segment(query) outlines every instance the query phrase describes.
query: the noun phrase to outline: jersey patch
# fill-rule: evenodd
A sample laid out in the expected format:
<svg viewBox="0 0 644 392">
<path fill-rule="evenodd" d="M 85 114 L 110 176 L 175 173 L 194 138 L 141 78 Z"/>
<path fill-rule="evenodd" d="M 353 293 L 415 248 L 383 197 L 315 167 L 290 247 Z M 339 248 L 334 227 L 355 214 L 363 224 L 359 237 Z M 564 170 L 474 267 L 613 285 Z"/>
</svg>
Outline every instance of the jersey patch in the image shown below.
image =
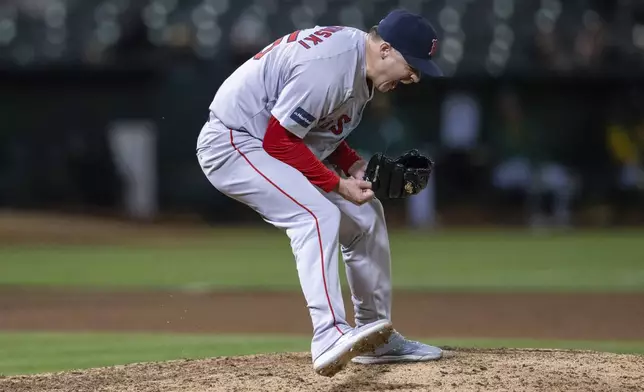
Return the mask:
<svg viewBox="0 0 644 392">
<path fill-rule="evenodd" d="M 297 123 L 303 127 L 308 128 L 316 119 L 315 117 L 306 111 L 302 107 L 298 107 L 291 115 L 290 118 Z"/>
</svg>

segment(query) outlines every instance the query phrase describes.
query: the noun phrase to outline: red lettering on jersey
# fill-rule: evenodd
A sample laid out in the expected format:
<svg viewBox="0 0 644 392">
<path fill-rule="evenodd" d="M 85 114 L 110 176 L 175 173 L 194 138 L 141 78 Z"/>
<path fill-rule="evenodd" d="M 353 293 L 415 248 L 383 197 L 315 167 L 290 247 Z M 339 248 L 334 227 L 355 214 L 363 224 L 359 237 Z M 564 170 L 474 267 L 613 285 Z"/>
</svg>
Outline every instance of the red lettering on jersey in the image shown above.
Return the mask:
<svg viewBox="0 0 644 392">
<path fill-rule="evenodd" d="M 323 29 L 321 30 L 319 30 L 313 33 L 316 35 L 321 36 L 325 38 L 330 38 L 333 33 L 330 31 Z"/>
<path fill-rule="evenodd" d="M 312 34 L 302 40 L 298 41 L 298 37 L 301 30 L 295 31 L 289 34 L 286 40 L 287 43 L 297 42 L 305 48 L 309 50 L 312 46 L 305 42 L 305 39 L 313 43 L 313 47 L 324 41 L 318 37 L 329 38 L 334 33 L 343 29 L 343 26 L 328 26 L 316 31 Z M 253 56 L 253 59 L 258 60 L 260 59 L 282 42 L 285 36 L 278 39 L 265 49 Z"/>
<path fill-rule="evenodd" d="M 298 30 L 290 34 L 287 40 L 287 43 L 291 43 L 297 41 L 298 36 L 300 32 L 300 30 Z"/>
<path fill-rule="evenodd" d="M 312 34 L 307 37 L 303 39 L 305 40 L 309 40 L 309 41 L 313 42 L 314 46 L 318 44 L 318 43 L 322 43 L 323 41 L 322 39 L 318 37 L 313 34 Z"/>
<path fill-rule="evenodd" d="M 343 133 L 343 128 L 344 124 L 350 122 L 352 118 L 345 114 L 343 114 L 337 121 L 337 126 L 332 127 L 328 129 L 334 134 L 339 135 Z"/>
<path fill-rule="evenodd" d="M 261 59 L 264 55 L 271 51 L 272 49 L 278 45 L 279 45 L 283 38 L 282 36 L 275 41 L 268 47 L 262 51 L 256 54 L 253 58 L 253 59 L 257 60 Z"/>
</svg>

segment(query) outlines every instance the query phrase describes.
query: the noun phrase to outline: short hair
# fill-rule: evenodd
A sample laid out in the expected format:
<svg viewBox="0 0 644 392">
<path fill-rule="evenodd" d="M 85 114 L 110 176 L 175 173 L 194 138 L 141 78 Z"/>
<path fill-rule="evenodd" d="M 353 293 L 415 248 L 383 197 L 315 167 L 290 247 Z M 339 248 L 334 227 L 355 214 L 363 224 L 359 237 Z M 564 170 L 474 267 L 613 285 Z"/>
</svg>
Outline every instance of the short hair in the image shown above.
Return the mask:
<svg viewBox="0 0 644 392">
<path fill-rule="evenodd" d="M 378 31 L 378 27 L 379 26 L 375 25 L 371 27 L 368 34 L 374 38 L 382 40 L 382 38 L 379 34 Z"/>
</svg>

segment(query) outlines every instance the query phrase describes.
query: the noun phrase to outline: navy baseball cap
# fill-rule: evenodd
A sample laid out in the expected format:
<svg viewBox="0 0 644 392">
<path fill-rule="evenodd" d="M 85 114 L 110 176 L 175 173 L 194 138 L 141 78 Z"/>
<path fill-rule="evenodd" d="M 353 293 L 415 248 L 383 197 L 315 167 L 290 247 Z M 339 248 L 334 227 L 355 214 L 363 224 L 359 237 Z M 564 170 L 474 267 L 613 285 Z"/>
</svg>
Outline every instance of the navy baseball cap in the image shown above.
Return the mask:
<svg viewBox="0 0 644 392">
<path fill-rule="evenodd" d="M 407 62 L 423 74 L 434 77 L 444 76 L 442 72 L 432 59 L 437 49 L 438 43 L 438 37 L 436 32 L 432 25 L 420 15 L 414 14 L 402 9 L 398 9 L 392 11 L 381 20 L 377 27 L 379 35 L 401 53 Z"/>
</svg>

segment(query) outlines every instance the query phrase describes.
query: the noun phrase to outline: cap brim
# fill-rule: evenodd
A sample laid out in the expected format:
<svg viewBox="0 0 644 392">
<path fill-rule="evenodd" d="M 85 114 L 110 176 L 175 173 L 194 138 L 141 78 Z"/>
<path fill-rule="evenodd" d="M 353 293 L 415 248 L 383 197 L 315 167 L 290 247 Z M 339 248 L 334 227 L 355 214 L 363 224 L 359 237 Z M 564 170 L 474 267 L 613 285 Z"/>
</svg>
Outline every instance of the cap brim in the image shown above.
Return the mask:
<svg viewBox="0 0 644 392">
<path fill-rule="evenodd" d="M 444 76 L 443 73 L 435 62 L 431 60 L 417 58 L 412 56 L 404 55 L 403 56 L 405 59 L 411 66 L 420 71 L 422 75 L 433 77 L 440 77 Z"/>
</svg>

